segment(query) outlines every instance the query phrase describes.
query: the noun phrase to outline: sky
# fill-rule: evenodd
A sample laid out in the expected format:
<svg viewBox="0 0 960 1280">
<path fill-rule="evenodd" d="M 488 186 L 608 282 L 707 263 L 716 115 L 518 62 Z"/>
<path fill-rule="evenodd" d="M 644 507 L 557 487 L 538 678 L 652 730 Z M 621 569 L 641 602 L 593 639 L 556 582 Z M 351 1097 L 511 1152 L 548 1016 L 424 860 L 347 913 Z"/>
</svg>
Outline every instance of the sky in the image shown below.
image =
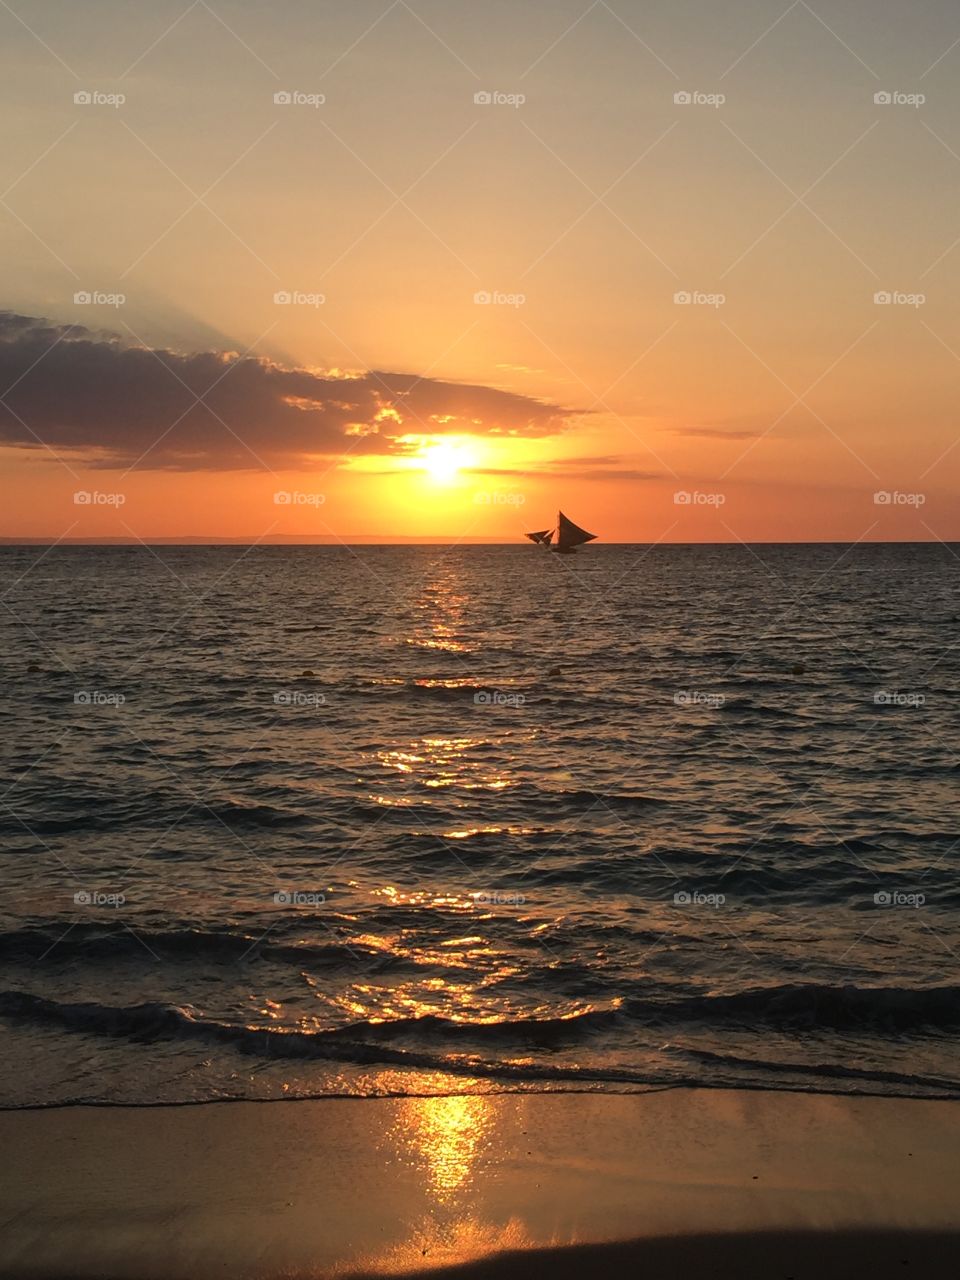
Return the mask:
<svg viewBox="0 0 960 1280">
<path fill-rule="evenodd" d="M 558 507 L 606 541 L 960 540 L 960 311 L 960 10 L 946 0 L 652 0 L 350 0 L 185 0 L 132 5 L 121 0 L 11 0 L 0 5 L 0 236 L 4 267 L 0 312 L 0 538 L 429 538 L 514 540 L 554 522 Z"/>
</svg>

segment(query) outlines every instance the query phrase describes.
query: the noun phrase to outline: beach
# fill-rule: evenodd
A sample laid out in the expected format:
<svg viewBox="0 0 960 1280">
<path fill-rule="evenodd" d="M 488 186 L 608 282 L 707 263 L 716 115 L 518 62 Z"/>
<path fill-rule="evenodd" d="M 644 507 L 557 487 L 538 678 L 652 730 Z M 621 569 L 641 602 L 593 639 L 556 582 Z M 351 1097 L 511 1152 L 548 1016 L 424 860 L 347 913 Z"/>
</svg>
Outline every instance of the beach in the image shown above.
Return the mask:
<svg viewBox="0 0 960 1280">
<path fill-rule="evenodd" d="M 0 1113 L 2 1230 L 0 1274 L 6 1277 L 114 1277 L 126 1280 L 194 1280 L 199 1277 L 338 1277 L 439 1271 L 467 1276 L 592 1274 L 598 1270 L 642 1270 L 645 1274 L 805 1276 L 955 1276 L 960 1260 L 960 1107 L 954 1102 L 754 1091 L 681 1089 L 626 1095 L 516 1094 L 230 1103 L 159 1107 L 66 1107 Z"/>
</svg>

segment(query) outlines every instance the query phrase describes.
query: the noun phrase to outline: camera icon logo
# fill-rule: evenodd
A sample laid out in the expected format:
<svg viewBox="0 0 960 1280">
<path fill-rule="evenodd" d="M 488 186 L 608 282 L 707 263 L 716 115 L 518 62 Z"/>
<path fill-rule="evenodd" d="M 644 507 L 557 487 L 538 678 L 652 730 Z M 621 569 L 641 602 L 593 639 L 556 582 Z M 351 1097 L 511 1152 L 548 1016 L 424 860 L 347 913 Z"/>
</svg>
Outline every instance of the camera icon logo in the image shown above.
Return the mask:
<svg viewBox="0 0 960 1280">
<path fill-rule="evenodd" d="M 892 494 L 888 491 L 877 491 L 874 495 L 874 503 L 877 505 L 890 505 L 892 501 Z"/>
<path fill-rule="evenodd" d="M 92 102 L 92 93 L 89 91 L 76 91 L 73 96 L 73 101 L 75 105 L 90 105 Z"/>
<path fill-rule="evenodd" d="M 685 291 L 679 291 L 674 294 L 673 300 L 675 305 L 691 305 L 693 300 L 691 292 Z"/>
<path fill-rule="evenodd" d="M 691 494 L 687 491 L 677 491 L 674 495 L 673 501 L 677 505 L 691 505 Z"/>
<path fill-rule="evenodd" d="M 478 291 L 473 296 L 473 302 L 477 305 L 491 305 L 492 301 L 492 294 L 488 291 Z"/>
<path fill-rule="evenodd" d="M 282 290 L 274 293 L 273 298 L 274 304 L 279 305 L 290 305 L 292 302 L 292 294 L 288 291 Z"/>
<path fill-rule="evenodd" d="M 273 101 L 275 105 L 290 105 L 292 102 L 292 95 L 290 91 L 278 91 L 273 94 Z"/>
<path fill-rule="evenodd" d="M 673 899 L 675 905 L 688 905 L 692 902 L 691 894 L 687 891 L 679 891 L 674 894 Z"/>
<path fill-rule="evenodd" d="M 278 505 L 291 505 L 292 501 L 292 494 L 287 491 L 278 491 L 274 493 L 273 498 L 274 503 Z"/>
<path fill-rule="evenodd" d="M 76 291 L 73 296 L 73 301 L 75 305 L 92 305 L 92 294 L 88 291 Z"/>
<path fill-rule="evenodd" d="M 492 93 L 488 91 L 479 91 L 474 94 L 473 99 L 475 105 L 489 105 L 493 102 Z"/>
<path fill-rule="evenodd" d="M 893 295 L 888 291 L 879 291 L 874 294 L 874 305 L 892 305 L 893 299 Z"/>
<path fill-rule="evenodd" d="M 690 105 L 692 102 L 692 94 L 688 91 L 679 91 L 674 93 L 673 98 L 674 104 L 679 105 Z"/>
<path fill-rule="evenodd" d="M 874 100 L 875 105 L 889 105 L 893 102 L 892 93 L 888 91 L 879 91 L 874 94 L 873 102 Z"/>
<path fill-rule="evenodd" d="M 92 900 L 90 892 L 84 891 L 77 891 L 73 896 L 73 900 L 76 905 L 90 905 Z"/>
<path fill-rule="evenodd" d="M 874 894 L 874 904 L 881 906 L 889 906 L 892 902 L 892 895 L 887 891 L 879 891 Z"/>
</svg>

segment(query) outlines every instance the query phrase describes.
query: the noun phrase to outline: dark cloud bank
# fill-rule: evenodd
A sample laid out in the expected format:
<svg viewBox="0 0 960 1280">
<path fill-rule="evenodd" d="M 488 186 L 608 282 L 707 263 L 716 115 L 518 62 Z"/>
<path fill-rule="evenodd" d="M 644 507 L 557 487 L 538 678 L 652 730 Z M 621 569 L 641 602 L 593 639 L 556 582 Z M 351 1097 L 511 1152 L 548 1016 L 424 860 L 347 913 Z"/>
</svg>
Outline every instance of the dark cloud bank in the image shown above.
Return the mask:
<svg viewBox="0 0 960 1280">
<path fill-rule="evenodd" d="M 302 466 L 347 455 L 402 454 L 409 448 L 398 437 L 462 432 L 528 438 L 554 436 L 570 426 L 578 412 L 507 391 L 374 370 L 355 377 L 328 376 L 311 370 L 285 367 L 264 359 L 214 351 L 185 354 L 135 345 L 79 325 L 52 324 L 40 319 L 0 311 L 0 443 L 34 449 L 45 446 L 97 466 L 188 471 Z"/>
</svg>

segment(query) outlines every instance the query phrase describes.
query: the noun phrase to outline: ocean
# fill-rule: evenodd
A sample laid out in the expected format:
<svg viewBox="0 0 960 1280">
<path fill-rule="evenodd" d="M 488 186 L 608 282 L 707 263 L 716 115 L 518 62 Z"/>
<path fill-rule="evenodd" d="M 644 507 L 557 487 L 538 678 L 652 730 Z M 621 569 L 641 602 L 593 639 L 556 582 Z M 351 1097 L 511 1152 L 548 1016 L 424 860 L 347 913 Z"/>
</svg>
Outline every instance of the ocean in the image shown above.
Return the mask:
<svg viewBox="0 0 960 1280">
<path fill-rule="evenodd" d="M 0 556 L 4 723 L 0 818 L 0 1104 L 119 1103 L 536 1090 L 634 1091 L 687 1084 L 960 1098 L 960 832 L 957 825 L 960 548 L 941 545 L 592 546 L 568 558 L 529 546 L 279 547 L 3 547 Z"/>
</svg>

